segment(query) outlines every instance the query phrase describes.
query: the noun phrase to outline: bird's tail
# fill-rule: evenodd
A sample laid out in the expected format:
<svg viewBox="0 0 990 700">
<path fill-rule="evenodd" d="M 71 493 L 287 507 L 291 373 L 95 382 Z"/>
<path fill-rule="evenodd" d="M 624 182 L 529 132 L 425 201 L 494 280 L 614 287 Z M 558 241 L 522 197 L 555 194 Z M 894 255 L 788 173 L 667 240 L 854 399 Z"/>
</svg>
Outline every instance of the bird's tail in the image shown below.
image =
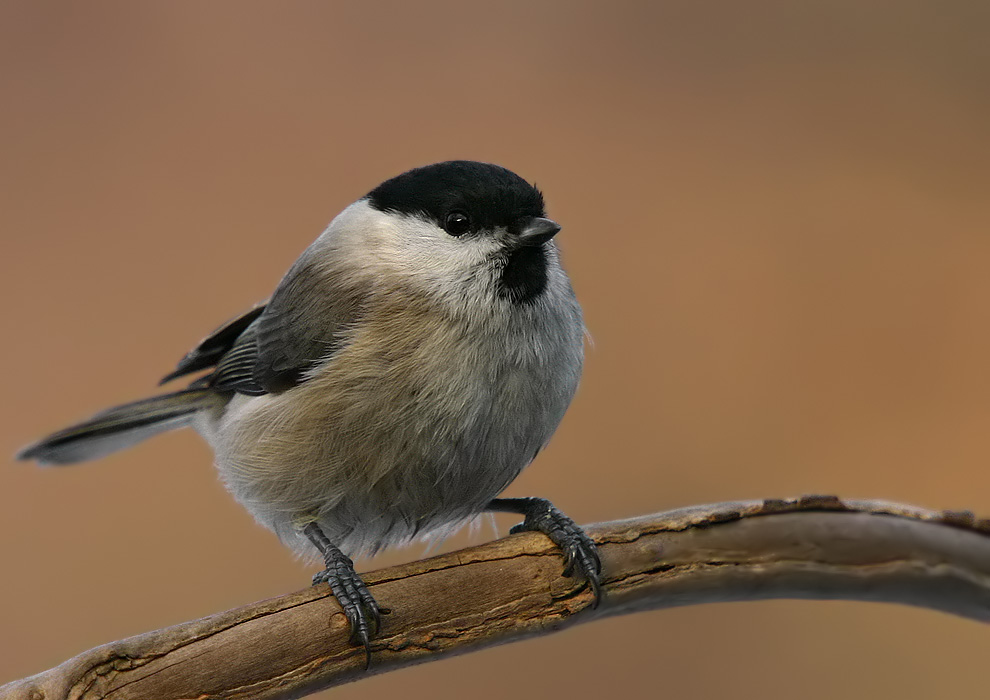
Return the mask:
<svg viewBox="0 0 990 700">
<path fill-rule="evenodd" d="M 189 424 L 195 412 L 211 404 L 216 396 L 208 389 L 193 389 L 158 396 L 107 409 L 87 420 L 54 433 L 21 450 L 16 457 L 21 460 L 35 460 L 41 464 L 67 464 L 99 458 L 134 444 L 159 433 Z"/>
</svg>

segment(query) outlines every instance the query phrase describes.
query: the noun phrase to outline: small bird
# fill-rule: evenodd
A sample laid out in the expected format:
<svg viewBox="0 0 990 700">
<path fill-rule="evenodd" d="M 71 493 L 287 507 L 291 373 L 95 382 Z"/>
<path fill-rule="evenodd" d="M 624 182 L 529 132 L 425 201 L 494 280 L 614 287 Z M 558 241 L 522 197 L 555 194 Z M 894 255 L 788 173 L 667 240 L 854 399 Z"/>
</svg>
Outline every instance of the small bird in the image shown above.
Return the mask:
<svg viewBox="0 0 990 700">
<path fill-rule="evenodd" d="M 421 537 L 443 537 L 485 512 L 519 513 L 525 519 L 512 530 L 542 531 L 563 550 L 566 575 L 579 574 L 600 601 L 600 563 L 593 540 L 548 501 L 540 498 L 497 498 L 550 440 L 575 393 L 582 370 L 584 326 L 581 309 L 562 266 L 554 237 L 561 227 L 546 216 L 542 193 L 518 175 L 498 165 L 452 160 L 414 169 L 384 182 L 343 210 L 292 266 L 269 299 L 216 330 L 188 353 L 161 384 L 200 372 L 186 389 L 111 408 L 22 449 L 17 458 L 48 464 L 65 464 L 98 458 L 168 430 L 190 425 L 212 446 L 218 471 L 230 493 L 287 546 L 303 556 L 320 556 L 326 568 L 314 577 L 314 584 L 328 583 L 351 625 L 351 642 L 362 646 L 370 664 L 370 641 L 380 632 L 382 612 L 349 559 Z"/>
</svg>

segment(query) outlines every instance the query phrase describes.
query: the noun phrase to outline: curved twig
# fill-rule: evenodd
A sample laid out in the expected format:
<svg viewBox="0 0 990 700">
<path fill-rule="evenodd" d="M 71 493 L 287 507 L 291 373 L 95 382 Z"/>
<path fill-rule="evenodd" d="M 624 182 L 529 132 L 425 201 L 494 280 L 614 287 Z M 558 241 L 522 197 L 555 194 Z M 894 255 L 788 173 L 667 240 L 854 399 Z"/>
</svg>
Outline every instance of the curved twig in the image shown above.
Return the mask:
<svg viewBox="0 0 990 700">
<path fill-rule="evenodd" d="M 979 620 L 990 620 L 990 521 L 976 519 L 969 512 L 935 512 L 878 501 L 841 501 L 834 497 L 809 496 L 800 499 L 726 503 L 696 507 L 587 527 L 599 544 L 604 566 L 605 598 L 598 610 L 590 610 L 591 594 L 580 584 L 561 575 L 561 555 L 542 535 L 526 533 L 437 557 L 370 573 L 364 577 L 378 602 L 392 609 L 374 646 L 372 674 L 552 631 L 601 617 L 706 602 L 776 598 L 843 599 L 900 603 L 931 608 Z M 344 616 L 325 585 L 95 648 L 41 674 L 0 687 L 0 699 L 53 700 L 64 698 L 291 698 L 364 677 L 363 650 L 350 646 Z"/>
</svg>

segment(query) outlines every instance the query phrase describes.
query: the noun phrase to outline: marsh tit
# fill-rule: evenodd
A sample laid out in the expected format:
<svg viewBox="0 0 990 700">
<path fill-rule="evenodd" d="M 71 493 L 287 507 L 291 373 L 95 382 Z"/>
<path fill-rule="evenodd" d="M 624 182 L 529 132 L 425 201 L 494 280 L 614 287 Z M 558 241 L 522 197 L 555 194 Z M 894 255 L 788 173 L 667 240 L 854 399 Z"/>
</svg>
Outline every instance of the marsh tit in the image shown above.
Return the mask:
<svg viewBox="0 0 990 700">
<path fill-rule="evenodd" d="M 231 494 L 288 547 L 303 555 L 320 555 L 326 567 L 313 581 L 329 583 L 351 625 L 352 641 L 366 650 L 381 626 L 381 611 L 353 567 L 350 556 L 370 553 L 420 537 L 442 537 L 485 512 L 511 512 L 525 517 L 515 529 L 543 531 L 563 550 L 567 572 L 586 578 L 597 602 L 600 597 L 600 564 L 593 542 L 570 520 L 543 498 L 496 498 L 548 443 L 576 391 L 582 367 L 584 326 L 580 307 L 561 263 L 554 237 L 561 227 L 545 215 L 543 196 L 534 186 L 504 167 L 454 160 L 414 169 L 384 182 L 342 211 L 288 271 L 269 300 L 220 327 L 189 352 L 161 383 L 202 372 L 186 389 L 112 408 L 25 448 L 18 456 L 45 464 L 66 464 L 100 457 L 167 430 L 192 425 L 213 448 L 219 473 Z"/>
</svg>

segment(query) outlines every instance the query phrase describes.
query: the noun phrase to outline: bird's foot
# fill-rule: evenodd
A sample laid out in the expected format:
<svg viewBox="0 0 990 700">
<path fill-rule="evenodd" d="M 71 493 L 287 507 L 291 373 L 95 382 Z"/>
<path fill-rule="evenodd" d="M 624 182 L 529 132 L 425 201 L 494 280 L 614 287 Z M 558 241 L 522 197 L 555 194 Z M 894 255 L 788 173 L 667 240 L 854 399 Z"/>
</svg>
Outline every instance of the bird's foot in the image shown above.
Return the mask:
<svg viewBox="0 0 990 700">
<path fill-rule="evenodd" d="M 313 585 L 327 583 L 341 607 L 349 623 L 351 632 L 350 643 L 364 646 L 366 660 L 365 669 L 370 668 L 371 656 L 370 641 L 377 635 L 381 628 L 381 614 L 389 612 L 379 606 L 354 568 L 352 560 L 323 537 L 318 545 L 324 556 L 326 568 L 313 576 Z M 316 543 L 319 538 L 310 537 Z"/>
<path fill-rule="evenodd" d="M 594 596 L 592 607 L 596 608 L 602 599 L 601 576 L 601 563 L 595 544 L 574 521 L 565 515 L 546 499 L 538 498 L 523 498 L 521 499 L 496 499 L 492 502 L 493 510 L 505 512 L 517 512 L 524 515 L 524 521 L 511 528 L 510 533 L 534 531 L 543 533 L 563 551 L 565 566 L 564 575 L 570 577 L 576 573 L 586 580 Z"/>
</svg>

